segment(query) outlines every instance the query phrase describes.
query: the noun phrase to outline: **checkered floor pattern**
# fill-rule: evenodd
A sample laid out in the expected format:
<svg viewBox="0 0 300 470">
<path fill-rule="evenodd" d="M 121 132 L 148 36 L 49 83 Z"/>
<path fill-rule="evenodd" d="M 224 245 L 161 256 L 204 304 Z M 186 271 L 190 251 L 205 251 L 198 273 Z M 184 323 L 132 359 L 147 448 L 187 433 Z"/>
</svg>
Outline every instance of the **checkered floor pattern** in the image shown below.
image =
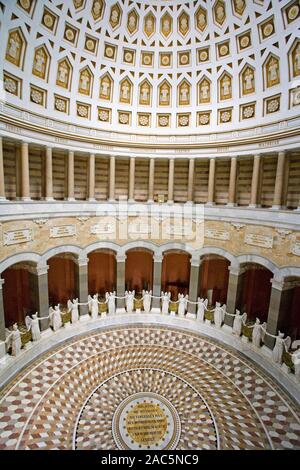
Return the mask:
<svg viewBox="0 0 300 470">
<path fill-rule="evenodd" d="M 210 339 L 180 329 L 148 325 L 102 329 L 71 340 L 45 354 L 23 371 L 0 393 L 0 449 L 116 449 L 111 430 L 112 417 L 117 406 L 129 395 L 143 391 L 150 391 L 166 397 L 176 409 L 180 418 L 182 431 L 177 449 L 300 449 L 300 409 L 268 375 L 238 353 Z"/>
</svg>

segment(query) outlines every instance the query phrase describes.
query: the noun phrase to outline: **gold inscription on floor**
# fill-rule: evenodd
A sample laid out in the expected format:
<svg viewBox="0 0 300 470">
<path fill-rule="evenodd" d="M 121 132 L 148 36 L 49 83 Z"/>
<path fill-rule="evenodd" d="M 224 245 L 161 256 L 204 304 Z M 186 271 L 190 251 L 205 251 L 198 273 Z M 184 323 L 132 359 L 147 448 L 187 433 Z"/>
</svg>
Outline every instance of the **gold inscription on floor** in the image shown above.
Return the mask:
<svg viewBox="0 0 300 470">
<path fill-rule="evenodd" d="M 151 446 L 163 439 L 167 430 L 167 417 L 162 408 L 157 404 L 146 402 L 141 403 L 137 403 L 128 413 L 125 420 L 126 431 L 134 442 L 146 446 Z"/>
</svg>

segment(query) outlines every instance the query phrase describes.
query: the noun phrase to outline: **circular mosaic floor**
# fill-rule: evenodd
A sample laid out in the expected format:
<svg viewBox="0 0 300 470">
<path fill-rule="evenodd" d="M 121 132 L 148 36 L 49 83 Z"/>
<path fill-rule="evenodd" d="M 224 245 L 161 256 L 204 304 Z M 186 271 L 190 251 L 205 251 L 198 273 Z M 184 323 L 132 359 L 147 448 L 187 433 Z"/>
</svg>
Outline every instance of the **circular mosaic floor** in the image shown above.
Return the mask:
<svg viewBox="0 0 300 470">
<path fill-rule="evenodd" d="M 71 340 L 42 356 L 14 379 L 2 392 L 0 399 L 0 449 L 179 449 L 300 449 L 300 409 L 279 386 L 268 375 L 238 353 L 212 340 L 184 330 L 148 325 L 99 330 Z"/>
</svg>

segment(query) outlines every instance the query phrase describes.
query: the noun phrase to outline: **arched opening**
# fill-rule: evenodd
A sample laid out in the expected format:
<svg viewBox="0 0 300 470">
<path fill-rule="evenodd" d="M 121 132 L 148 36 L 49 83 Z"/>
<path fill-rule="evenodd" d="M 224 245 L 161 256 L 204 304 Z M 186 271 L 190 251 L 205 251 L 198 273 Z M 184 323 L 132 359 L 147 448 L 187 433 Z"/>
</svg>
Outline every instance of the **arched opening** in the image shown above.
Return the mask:
<svg viewBox="0 0 300 470">
<path fill-rule="evenodd" d="M 153 252 L 149 250 L 142 248 L 135 248 L 137 249 L 132 249 L 126 252 L 125 275 L 125 286 L 126 290 L 134 290 L 138 293 L 141 293 L 143 289 L 148 290 L 152 290 L 153 278 Z"/>
<path fill-rule="evenodd" d="M 68 253 L 63 253 L 50 258 L 47 262 L 49 267 L 48 274 L 48 279 L 49 301 L 50 305 L 57 305 L 58 303 L 63 305 L 67 304 L 68 299 L 72 299 L 78 297 L 77 278 L 77 267 L 76 262 L 72 254 Z"/>
<path fill-rule="evenodd" d="M 164 254 L 162 266 L 162 283 L 161 283 L 163 291 L 171 292 L 171 296 L 173 300 L 177 300 L 179 293 L 187 295 L 189 291 L 190 267 L 190 255 L 183 251 L 169 251 Z"/>
<path fill-rule="evenodd" d="M 248 263 L 243 266 L 244 271 L 241 275 L 240 288 L 238 302 L 238 307 L 242 312 L 246 312 L 248 320 L 255 320 L 256 317 L 263 321 L 267 321 L 271 291 L 271 280 L 273 276 L 272 272 L 263 266 L 255 263 Z"/>
<path fill-rule="evenodd" d="M 293 341 L 300 339 L 300 311 L 299 307 L 300 303 L 300 278 L 294 277 L 290 277 L 285 279 L 285 288 L 282 294 L 281 308 L 280 315 L 281 319 L 280 324 L 280 330 L 291 337 Z"/>
<path fill-rule="evenodd" d="M 229 270 L 230 262 L 221 256 L 215 255 L 204 255 L 201 260 L 199 280 L 199 293 L 200 297 L 207 298 L 210 305 L 215 305 L 216 302 L 226 303 L 227 293 L 228 288 Z"/>
<path fill-rule="evenodd" d="M 97 293 L 102 297 L 108 292 L 116 290 L 116 261 L 115 252 L 111 250 L 101 249 L 92 252 L 88 254 L 88 291 L 90 295 Z"/>
<path fill-rule="evenodd" d="M 34 313 L 38 310 L 37 285 L 37 276 L 35 272 L 36 264 L 29 262 L 24 262 L 22 263 L 18 263 L 7 268 L 1 275 L 4 281 L 3 290 L 3 298 L 5 317 L 5 326 L 9 327 L 15 323 L 24 324 L 25 317 Z"/>
</svg>

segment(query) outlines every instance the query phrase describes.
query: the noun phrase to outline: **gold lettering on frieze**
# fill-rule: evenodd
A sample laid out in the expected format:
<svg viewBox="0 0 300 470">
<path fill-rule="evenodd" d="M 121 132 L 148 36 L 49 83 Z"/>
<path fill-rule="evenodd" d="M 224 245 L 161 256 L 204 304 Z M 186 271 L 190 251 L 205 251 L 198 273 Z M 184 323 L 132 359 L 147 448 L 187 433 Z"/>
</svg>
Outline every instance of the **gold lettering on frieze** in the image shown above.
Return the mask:
<svg viewBox="0 0 300 470">
<path fill-rule="evenodd" d="M 268 141 L 259 143 L 259 146 L 260 148 L 271 147 L 278 145 L 279 145 L 279 141 L 277 140 L 273 140 L 275 141 Z"/>
</svg>

